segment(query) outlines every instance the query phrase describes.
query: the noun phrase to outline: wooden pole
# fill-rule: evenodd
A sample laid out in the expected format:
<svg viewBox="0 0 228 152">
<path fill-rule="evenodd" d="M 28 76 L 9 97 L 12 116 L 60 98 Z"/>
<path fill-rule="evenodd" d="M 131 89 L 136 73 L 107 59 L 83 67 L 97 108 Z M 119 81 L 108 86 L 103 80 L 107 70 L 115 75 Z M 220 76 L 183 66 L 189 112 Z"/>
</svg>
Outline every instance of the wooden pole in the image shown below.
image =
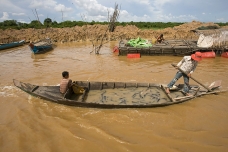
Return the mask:
<svg viewBox="0 0 228 152">
<path fill-rule="evenodd" d="M 204 85 L 200 82 L 196 80 L 196 79 L 191 76 L 190 78 L 202 86 L 210 92 L 212 91 L 212 90 Z M 184 72 L 184 71 L 174 64 L 170 64 L 174 67 L 179 69 L 178 70 L 187 75 L 188 75 L 188 74 Z"/>
<path fill-rule="evenodd" d="M 171 96 L 169 93 L 167 93 L 163 85 L 161 85 L 161 88 L 169 99 L 172 101 L 170 102 L 174 102 L 175 101 Z"/>
<path fill-rule="evenodd" d="M 63 21 L 63 12 L 61 8 L 62 16 L 62 23 Z"/>
<path fill-rule="evenodd" d="M 38 20 L 41 25 L 41 23 L 39 19 L 38 12 L 37 14 L 36 8 L 35 10 L 37 17 Z"/>
</svg>

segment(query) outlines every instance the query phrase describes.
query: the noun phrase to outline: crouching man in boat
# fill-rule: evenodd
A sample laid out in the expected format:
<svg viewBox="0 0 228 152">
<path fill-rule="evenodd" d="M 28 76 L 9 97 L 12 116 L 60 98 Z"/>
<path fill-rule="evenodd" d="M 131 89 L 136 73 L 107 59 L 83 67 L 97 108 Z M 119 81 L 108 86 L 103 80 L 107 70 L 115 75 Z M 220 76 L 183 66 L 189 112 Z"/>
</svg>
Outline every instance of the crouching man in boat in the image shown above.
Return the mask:
<svg viewBox="0 0 228 152">
<path fill-rule="evenodd" d="M 189 78 L 194 71 L 198 64 L 198 62 L 202 60 L 202 56 L 200 52 L 195 52 L 195 54 L 193 54 L 190 56 L 184 56 L 182 60 L 178 63 L 176 68 L 178 69 L 179 68 L 183 71 L 178 71 L 173 79 L 167 86 L 166 92 L 169 93 L 170 93 L 170 88 L 172 88 L 174 84 L 175 84 L 177 80 L 183 76 L 184 82 L 184 86 L 183 90 L 182 90 L 185 95 L 189 95 L 189 88 L 190 90 L 189 82 Z M 183 72 L 185 73 L 182 73 Z"/>
<path fill-rule="evenodd" d="M 62 77 L 63 77 L 60 84 L 60 92 L 63 94 L 65 94 L 68 89 L 72 86 L 72 81 L 73 80 L 69 79 L 69 72 L 67 71 L 63 71 L 62 73 Z"/>
<path fill-rule="evenodd" d="M 156 43 L 160 43 L 164 41 L 164 38 L 162 33 L 161 35 L 157 37 Z"/>
</svg>

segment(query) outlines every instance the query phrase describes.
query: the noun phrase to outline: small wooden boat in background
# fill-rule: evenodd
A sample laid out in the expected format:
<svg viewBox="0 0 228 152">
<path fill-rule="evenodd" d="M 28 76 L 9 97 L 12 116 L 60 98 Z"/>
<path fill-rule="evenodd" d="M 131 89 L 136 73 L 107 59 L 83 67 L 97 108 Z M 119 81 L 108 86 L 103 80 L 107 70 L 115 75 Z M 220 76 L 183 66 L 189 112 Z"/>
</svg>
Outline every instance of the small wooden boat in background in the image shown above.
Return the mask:
<svg viewBox="0 0 228 152">
<path fill-rule="evenodd" d="M 8 43 L 0 44 L 0 50 L 7 49 L 15 47 L 22 46 L 25 42 L 25 40 L 22 40 L 20 41 Z"/>
<path fill-rule="evenodd" d="M 82 107 L 103 108 L 140 108 L 159 107 L 171 105 L 181 103 L 189 100 L 194 98 L 209 94 L 216 94 L 222 92 L 219 88 L 221 84 L 221 81 L 216 81 L 212 83 L 209 87 L 210 91 L 203 89 L 196 85 L 191 85 L 190 96 L 186 96 L 181 90 L 183 88 L 183 84 L 178 85 L 172 89 L 170 94 L 167 94 L 164 87 L 161 85 L 150 83 L 144 83 L 122 82 L 100 82 L 78 81 L 74 82 L 85 89 L 84 93 L 78 94 L 74 94 L 73 89 L 69 89 L 64 95 L 60 93 L 60 86 L 43 86 L 33 85 L 28 83 L 24 83 L 17 80 L 13 80 L 15 86 L 28 93 L 34 96 L 57 103 L 66 105 Z"/>
<path fill-rule="evenodd" d="M 29 46 L 30 50 L 35 54 L 38 54 L 46 52 L 53 49 L 51 40 L 47 38 L 48 39 L 44 39 L 34 43 L 30 43 Z"/>
</svg>

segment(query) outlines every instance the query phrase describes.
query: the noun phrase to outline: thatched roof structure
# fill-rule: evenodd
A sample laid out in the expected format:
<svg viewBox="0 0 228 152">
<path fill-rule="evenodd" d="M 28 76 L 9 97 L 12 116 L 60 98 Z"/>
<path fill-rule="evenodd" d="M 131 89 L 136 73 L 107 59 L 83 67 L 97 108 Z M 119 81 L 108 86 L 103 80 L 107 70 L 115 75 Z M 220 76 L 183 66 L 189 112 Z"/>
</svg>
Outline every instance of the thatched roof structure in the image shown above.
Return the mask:
<svg viewBox="0 0 228 152">
<path fill-rule="evenodd" d="M 223 48 L 227 49 L 228 47 L 228 28 L 222 28 L 218 29 L 202 30 L 191 30 L 200 36 L 199 37 L 197 44 L 200 47 L 212 47 Z"/>
<path fill-rule="evenodd" d="M 206 36 L 213 35 L 220 35 L 226 33 L 228 33 L 228 28 L 221 28 L 219 29 L 202 30 L 191 30 L 197 34 L 200 34 L 198 35 L 202 34 Z"/>
</svg>

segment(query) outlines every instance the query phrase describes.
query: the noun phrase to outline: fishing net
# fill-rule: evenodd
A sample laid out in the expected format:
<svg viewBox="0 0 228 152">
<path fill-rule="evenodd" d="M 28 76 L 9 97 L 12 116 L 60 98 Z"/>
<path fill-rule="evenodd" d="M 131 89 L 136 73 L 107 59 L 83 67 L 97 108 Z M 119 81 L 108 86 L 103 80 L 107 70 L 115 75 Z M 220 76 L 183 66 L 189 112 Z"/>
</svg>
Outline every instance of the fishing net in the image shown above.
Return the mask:
<svg viewBox="0 0 228 152">
<path fill-rule="evenodd" d="M 224 29 L 207 30 L 195 30 L 194 32 L 198 34 L 199 34 L 199 38 L 197 44 L 198 47 L 213 47 L 220 48 L 227 47 L 228 45 L 228 28 L 222 28 Z"/>
</svg>

